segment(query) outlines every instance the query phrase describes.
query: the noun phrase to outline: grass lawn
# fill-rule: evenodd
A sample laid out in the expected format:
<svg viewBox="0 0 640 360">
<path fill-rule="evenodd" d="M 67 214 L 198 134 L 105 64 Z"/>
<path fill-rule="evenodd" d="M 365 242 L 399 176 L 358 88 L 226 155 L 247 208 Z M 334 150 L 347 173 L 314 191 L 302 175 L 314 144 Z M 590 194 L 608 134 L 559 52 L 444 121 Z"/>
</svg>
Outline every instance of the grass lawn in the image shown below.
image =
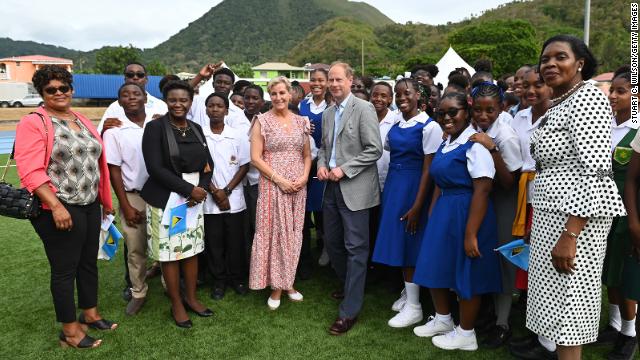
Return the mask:
<svg viewBox="0 0 640 360">
<path fill-rule="evenodd" d="M 120 298 L 123 285 L 123 259 L 120 251 L 113 262 L 99 261 L 99 307 L 104 317 L 119 322 L 119 329 L 110 333 L 89 332 L 94 336 L 104 339 L 102 346 L 95 350 L 79 351 L 71 349 L 60 349 L 56 336 L 60 327 L 56 322 L 49 287 L 49 267 L 40 241 L 28 221 L 0 218 L 0 243 L 5 250 L 0 258 L 0 359 L 71 359 L 89 357 L 93 359 L 272 359 L 276 358 L 305 359 L 511 359 L 506 350 L 467 352 L 450 352 L 437 349 L 426 339 L 414 336 L 411 328 L 393 330 L 385 323 L 394 314 L 389 307 L 398 294 L 383 287 L 369 286 L 360 320 L 347 335 L 338 338 L 328 335 L 327 330 L 337 314 L 337 303 L 328 294 L 337 287 L 337 283 L 330 268 L 316 269 L 313 279 L 298 283 L 296 287 L 306 296 L 303 303 L 292 303 L 283 298 L 283 303 L 277 311 L 269 311 L 266 305 L 267 291 L 253 292 L 242 298 L 229 290 L 222 302 L 209 299 L 209 287 L 199 289 L 199 298 L 214 310 L 216 316 L 204 319 L 193 316 L 194 328 L 187 330 L 176 328 L 169 314 L 169 301 L 164 295 L 158 278 L 151 280 L 147 303 L 139 315 L 130 318 L 124 315 L 125 302 Z M 607 349 L 585 347 L 584 359 L 603 359 Z M 522 333 L 524 317 L 520 314 L 514 314 L 513 327 Z M 423 296 L 425 315 L 433 311 L 428 298 Z M 11 171 L 9 179 L 15 184 L 15 171 Z M 7 156 L 1 156 L 0 161 L 3 165 Z"/>
</svg>

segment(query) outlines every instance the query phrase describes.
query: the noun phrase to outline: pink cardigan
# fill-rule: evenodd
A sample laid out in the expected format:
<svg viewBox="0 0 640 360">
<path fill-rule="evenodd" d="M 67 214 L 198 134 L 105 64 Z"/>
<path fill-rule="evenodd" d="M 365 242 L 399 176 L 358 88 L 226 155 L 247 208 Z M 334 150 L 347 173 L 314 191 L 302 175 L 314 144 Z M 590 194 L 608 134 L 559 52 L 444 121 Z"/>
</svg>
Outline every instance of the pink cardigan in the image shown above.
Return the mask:
<svg viewBox="0 0 640 360">
<path fill-rule="evenodd" d="M 33 193 L 35 189 L 46 183 L 55 194 L 58 190 L 52 185 L 46 170 L 49 164 L 54 141 L 54 129 L 51 119 L 43 107 L 38 107 L 36 111 L 44 116 L 44 124 L 47 129 L 46 133 L 41 118 L 36 114 L 29 114 L 21 118 L 16 128 L 15 149 L 15 159 L 18 173 L 21 183 L 29 192 Z M 99 142 L 103 148 L 99 159 L 100 175 L 98 191 L 98 198 L 103 207 L 110 210 L 113 208 L 111 195 L 109 174 L 103 141 L 91 121 L 79 113 L 73 112 L 76 116 Z M 49 209 L 43 202 L 43 209 Z M 45 140 L 46 142 L 46 153 L 45 150 Z"/>
</svg>

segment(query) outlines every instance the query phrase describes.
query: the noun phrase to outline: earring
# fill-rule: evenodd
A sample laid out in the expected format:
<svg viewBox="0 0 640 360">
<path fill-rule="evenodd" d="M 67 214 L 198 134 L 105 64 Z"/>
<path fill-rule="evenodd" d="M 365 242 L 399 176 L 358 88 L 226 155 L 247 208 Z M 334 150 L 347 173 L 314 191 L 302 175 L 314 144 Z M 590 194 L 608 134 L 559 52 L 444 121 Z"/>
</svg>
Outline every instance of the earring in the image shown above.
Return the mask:
<svg viewBox="0 0 640 360">
<path fill-rule="evenodd" d="M 579 69 L 578 67 L 578 72 L 581 72 L 581 68 L 582 70 L 581 66 Z"/>
</svg>

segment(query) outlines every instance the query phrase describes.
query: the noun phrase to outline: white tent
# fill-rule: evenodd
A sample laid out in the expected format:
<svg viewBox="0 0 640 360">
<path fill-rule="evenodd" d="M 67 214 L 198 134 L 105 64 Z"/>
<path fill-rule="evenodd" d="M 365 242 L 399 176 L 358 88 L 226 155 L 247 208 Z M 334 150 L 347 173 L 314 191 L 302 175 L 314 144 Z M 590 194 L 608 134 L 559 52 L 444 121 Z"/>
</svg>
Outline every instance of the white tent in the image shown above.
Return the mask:
<svg viewBox="0 0 640 360">
<path fill-rule="evenodd" d="M 467 69 L 472 76 L 475 72 L 472 66 L 471 66 L 462 59 L 454 49 L 450 46 L 449 48 L 442 58 L 438 61 L 437 66 L 439 70 L 438 74 L 434 80 L 435 84 L 440 83 L 445 87 L 447 86 L 448 82 L 448 77 L 449 73 L 457 68 L 463 67 Z"/>
</svg>

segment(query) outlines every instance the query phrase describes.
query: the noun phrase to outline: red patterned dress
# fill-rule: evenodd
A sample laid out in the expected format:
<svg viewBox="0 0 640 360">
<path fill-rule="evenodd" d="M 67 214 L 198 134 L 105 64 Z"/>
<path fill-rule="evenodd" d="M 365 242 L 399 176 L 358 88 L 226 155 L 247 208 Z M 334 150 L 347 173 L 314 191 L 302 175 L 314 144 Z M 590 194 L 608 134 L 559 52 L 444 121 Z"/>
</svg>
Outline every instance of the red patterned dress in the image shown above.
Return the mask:
<svg viewBox="0 0 640 360">
<path fill-rule="evenodd" d="M 259 184 L 259 192 L 256 215 L 256 228 L 251 257 L 249 285 L 253 290 L 263 289 L 269 286 L 273 289 L 282 289 L 287 290 L 293 287 L 302 241 L 302 234 L 305 213 L 306 187 L 296 193 L 286 194 L 274 183 L 262 175 Z M 280 176 L 292 181 L 304 175 L 303 149 L 309 133 L 309 122 L 307 118 L 292 114 L 292 123 L 287 127 L 282 126 L 271 111 L 256 117 L 261 126 L 261 133 L 264 139 L 263 160 Z"/>
</svg>

